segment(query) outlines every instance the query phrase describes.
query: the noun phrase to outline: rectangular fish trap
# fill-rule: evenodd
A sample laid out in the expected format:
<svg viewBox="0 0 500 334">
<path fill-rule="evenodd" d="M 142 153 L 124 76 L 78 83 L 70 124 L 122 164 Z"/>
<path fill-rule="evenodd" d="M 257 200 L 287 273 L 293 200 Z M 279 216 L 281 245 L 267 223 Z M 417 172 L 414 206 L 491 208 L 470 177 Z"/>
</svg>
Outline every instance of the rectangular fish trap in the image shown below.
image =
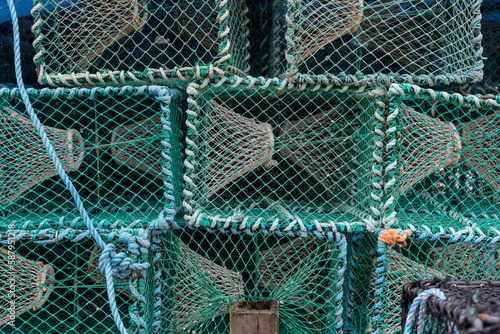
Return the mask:
<svg viewBox="0 0 500 334">
<path fill-rule="evenodd" d="M 180 205 L 181 153 L 181 95 L 179 91 L 150 86 L 138 88 L 55 89 L 29 90 L 31 102 L 65 171 L 75 187 L 92 219 L 103 224 L 129 224 L 135 221 L 152 221 L 164 208 L 170 218 Z M 32 227 L 41 222 L 78 226 L 83 225 L 71 195 L 62 181 L 50 157 L 26 111 L 18 91 L 4 89 L 0 109 L 0 209 L 2 226 L 14 222 L 26 228 L 26 223 Z"/>
<path fill-rule="evenodd" d="M 106 288 L 106 282 L 97 265 L 100 249 L 96 250 L 94 241 L 88 236 L 84 237 L 85 230 L 60 230 L 45 228 L 38 230 L 11 230 L 9 235 L 3 230 L 1 236 L 3 244 L 0 249 L 0 306 L 0 327 L 3 333 L 67 333 L 71 332 L 84 333 L 115 333 L 119 332 L 112 315 Z M 135 332 L 139 329 L 148 332 L 152 332 L 152 328 L 146 328 L 141 324 L 151 324 L 153 317 L 148 311 L 152 309 L 155 285 L 148 282 L 154 282 L 152 271 L 144 270 L 143 275 L 138 271 L 123 279 L 114 281 L 116 300 L 116 308 L 122 319 L 125 327 L 130 332 Z M 100 236 L 116 244 L 117 252 L 125 252 L 133 261 L 150 264 L 150 268 L 154 268 L 154 261 L 136 250 L 146 246 L 139 241 L 144 230 L 121 229 L 102 232 Z"/>
<path fill-rule="evenodd" d="M 336 333 L 341 330 L 343 313 L 344 279 L 346 265 L 345 238 L 341 233 L 332 234 L 330 239 L 290 237 L 282 235 L 257 233 L 253 235 L 216 232 L 212 233 L 199 229 L 194 230 L 183 228 L 167 232 L 163 239 L 163 248 L 166 254 L 162 263 L 163 287 L 161 303 L 162 329 L 167 333 L 228 333 L 230 326 L 229 312 L 231 303 L 242 301 L 278 301 L 280 333 Z"/>
<path fill-rule="evenodd" d="M 416 333 L 421 329 L 429 331 L 438 331 L 442 333 L 455 333 L 459 331 L 463 333 L 497 333 L 500 329 L 500 312 L 497 306 L 497 302 L 500 297 L 500 281 L 453 281 L 437 279 L 431 280 L 420 280 L 406 283 L 403 287 L 402 304 L 402 324 L 405 325 L 408 333 Z M 417 308 L 412 314 L 412 301 L 416 305 L 425 304 L 425 308 Z M 427 294 L 429 299 L 424 301 L 417 298 L 421 295 Z"/>
<path fill-rule="evenodd" d="M 497 225 L 500 209 L 498 202 L 498 192 L 500 188 L 497 159 L 499 146 L 496 139 L 500 117 L 498 113 L 500 98 L 493 96 L 480 97 L 469 95 L 449 94 L 407 85 L 393 85 L 390 90 L 393 97 L 389 113 L 396 116 L 394 126 L 398 129 L 386 141 L 395 140 L 388 152 L 387 188 L 390 203 L 383 217 L 385 226 L 397 226 L 403 228 L 424 228 L 424 225 L 433 231 L 471 229 L 478 228 L 486 233 L 491 227 Z"/>
<path fill-rule="evenodd" d="M 273 229 L 287 227 L 291 229 L 312 230 L 332 227 L 336 224 L 353 223 L 373 226 L 377 223 L 374 181 L 379 162 L 374 158 L 377 138 L 374 129 L 383 127 L 375 114 L 381 112 L 376 99 L 367 95 L 357 95 L 350 91 L 343 92 L 330 88 L 320 88 L 306 85 L 301 92 L 294 87 L 278 89 L 284 82 L 253 79 L 250 84 L 239 82 L 232 87 L 232 78 L 197 89 L 195 85 L 191 86 L 187 124 L 188 134 L 185 165 L 187 169 L 184 178 L 186 185 L 184 205 L 186 222 L 193 226 L 223 226 L 227 228 L 256 228 L 273 225 Z"/>
<path fill-rule="evenodd" d="M 248 72 L 249 50 L 246 3 L 241 0 L 160 0 L 150 1 L 128 0 L 124 1 L 66 0 L 35 1 L 33 12 L 37 53 L 35 60 L 38 70 L 39 81 L 44 84 L 72 86 L 84 84 L 91 85 L 155 82 L 184 81 L 194 77 L 215 73 L 213 67 L 235 74 L 244 75 Z"/>
<path fill-rule="evenodd" d="M 274 74 L 303 82 L 364 82 L 377 83 L 404 82 L 425 85 L 430 85 L 468 82 L 479 82 L 482 78 L 482 71 L 480 22 L 481 18 L 480 7 L 481 1 L 408 0 L 400 1 L 378 0 L 305 0 L 301 1 L 280 1 L 281 5 L 273 13 L 274 37 L 280 40 L 272 44 L 274 49 L 271 65 L 275 67 Z"/>
<path fill-rule="evenodd" d="M 455 234 L 431 234 L 425 231 L 415 231 L 405 242 L 401 242 L 391 247 L 390 241 L 396 241 L 390 234 L 399 232 L 393 229 L 380 233 L 378 253 L 373 260 L 378 272 L 372 271 L 372 283 L 371 288 L 375 306 L 372 312 L 372 330 L 390 334 L 401 332 L 401 303 L 403 284 L 417 280 L 429 280 L 435 277 L 442 278 L 449 277 L 456 282 L 465 280 L 474 281 L 499 280 L 499 248 L 497 236 L 474 236 Z"/>
</svg>

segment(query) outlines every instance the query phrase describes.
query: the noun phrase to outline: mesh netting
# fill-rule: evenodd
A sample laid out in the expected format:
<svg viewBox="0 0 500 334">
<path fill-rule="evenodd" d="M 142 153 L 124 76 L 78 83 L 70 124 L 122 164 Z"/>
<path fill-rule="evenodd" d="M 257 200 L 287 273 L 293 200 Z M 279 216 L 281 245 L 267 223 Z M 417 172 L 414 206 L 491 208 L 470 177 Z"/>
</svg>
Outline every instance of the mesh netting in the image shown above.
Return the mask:
<svg viewBox="0 0 500 334">
<path fill-rule="evenodd" d="M 467 333 L 497 333 L 500 328 L 499 322 L 500 312 L 497 305 L 500 294 L 500 282 L 482 281 L 454 281 L 447 279 L 436 279 L 430 280 L 421 280 L 405 283 L 402 294 L 402 313 L 403 325 L 413 326 L 409 332 L 414 333 L 422 330 L 429 333 L 455 333 L 459 331 Z M 432 289 L 437 289 L 444 294 L 440 296 L 431 296 L 425 303 L 425 310 L 417 309 L 412 314 L 411 303 L 419 294 Z"/>
<path fill-rule="evenodd" d="M 397 116 L 394 124 L 398 129 L 389 140 L 395 140 L 396 145 L 388 152 L 387 159 L 389 166 L 387 196 L 391 198 L 391 205 L 385 216 L 385 227 L 394 224 L 403 228 L 428 228 L 439 233 L 442 229 L 457 230 L 479 228 L 486 232 L 497 223 L 500 206 L 498 206 L 499 177 L 497 163 L 498 102 L 492 97 L 463 96 L 458 94 L 451 95 L 444 93 L 421 89 L 415 86 L 393 86 L 390 91 L 394 94 L 389 113 Z"/>
<path fill-rule="evenodd" d="M 377 135 L 374 131 L 380 121 L 374 114 L 381 112 L 378 100 L 370 95 L 332 89 L 315 89 L 311 86 L 299 91 L 293 89 L 261 88 L 250 88 L 244 83 L 233 89 L 230 80 L 224 84 L 211 84 L 192 92 L 188 113 L 188 136 L 186 153 L 185 198 L 186 219 L 190 225 L 202 226 L 249 227 L 255 228 L 269 224 L 275 228 L 288 225 L 292 229 L 310 230 L 345 223 L 373 224 L 371 208 L 375 199 L 372 197 L 375 160 L 374 154 Z"/>
<path fill-rule="evenodd" d="M 214 1 L 181 0 L 149 1 L 128 0 L 124 1 L 71 0 L 59 1 L 36 1 L 34 6 L 35 32 L 37 53 L 35 60 L 38 67 L 40 82 L 53 85 L 76 85 L 90 82 L 98 84 L 108 83 L 113 84 L 157 79 L 166 82 L 173 80 L 186 80 L 194 76 L 204 75 L 212 64 L 221 67 L 232 73 L 245 73 L 249 71 L 249 62 L 248 22 L 246 5 L 242 0 Z"/>
<path fill-rule="evenodd" d="M 2 333 L 67 333 L 71 332 L 82 333 L 117 333 L 118 331 L 111 313 L 106 291 L 106 284 L 98 268 L 89 266 L 89 259 L 93 258 L 93 242 L 85 231 L 73 230 L 70 234 L 48 229 L 37 231 L 16 231 L 9 235 L 2 232 L 1 236 L 3 245 L 0 249 L 0 301 L 1 305 L 0 322 Z M 116 305 L 126 327 L 130 332 L 138 328 L 132 317 L 141 318 L 148 322 L 146 310 L 152 303 L 153 284 L 146 284 L 146 280 L 151 280 L 151 272 L 145 271 L 144 276 L 135 273 L 127 280 L 115 282 L 117 294 Z M 139 245 L 135 238 L 145 231 L 137 230 L 110 230 L 101 235 L 109 240 L 122 241 L 123 251 L 133 259 L 143 258 L 133 249 Z"/>
<path fill-rule="evenodd" d="M 397 80 L 432 85 L 440 83 L 471 81 L 480 81 L 482 77 L 480 2 L 472 1 L 453 1 L 431 0 L 422 1 L 350 0 L 337 1 L 322 0 L 293 2 L 281 1 L 281 7 L 274 9 L 273 18 L 276 29 L 274 37 L 282 40 L 273 43 L 274 52 L 278 57 L 278 61 L 272 63 L 276 69 L 275 73 L 301 80 L 325 79 L 323 75 L 334 82 L 338 80 L 344 80 L 350 75 L 362 80 L 375 82 L 379 79 L 386 83 Z"/>
<path fill-rule="evenodd" d="M 174 182 L 180 182 L 181 146 L 181 105 L 178 92 L 152 87 L 139 89 L 51 90 L 29 91 L 33 105 L 63 166 L 84 202 L 85 207 L 95 221 L 113 225 L 117 220 L 126 225 L 137 220 L 154 220 L 164 208 L 173 209 L 180 205 L 180 188 L 168 186 Z M 59 176 L 32 122 L 28 117 L 17 90 L 4 90 L 0 113 L 0 206 L 0 214 L 6 218 L 0 224 L 7 226 L 11 221 L 23 226 L 44 222 L 83 226 L 71 196 Z M 177 172 L 170 173 L 172 165 Z"/>
<path fill-rule="evenodd" d="M 345 237 L 339 233 L 331 235 L 332 241 L 316 238 L 296 238 L 258 233 L 253 235 L 226 233 L 211 233 L 201 230 L 192 230 L 183 228 L 169 232 L 163 237 L 165 254 L 163 262 L 164 286 L 162 301 L 163 328 L 166 332 L 179 333 L 228 333 L 231 304 L 237 301 L 268 300 L 278 301 L 280 333 L 334 333 L 342 327 L 342 297 L 344 286 L 344 273 L 346 266 L 346 244 Z"/>
</svg>

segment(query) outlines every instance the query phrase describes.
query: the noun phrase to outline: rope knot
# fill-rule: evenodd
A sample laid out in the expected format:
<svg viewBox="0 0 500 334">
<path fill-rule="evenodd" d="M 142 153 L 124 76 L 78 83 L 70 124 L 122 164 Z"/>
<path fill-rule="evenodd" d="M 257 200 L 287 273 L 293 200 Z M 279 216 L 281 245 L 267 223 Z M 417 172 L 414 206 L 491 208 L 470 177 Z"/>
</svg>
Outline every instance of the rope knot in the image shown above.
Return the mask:
<svg viewBox="0 0 500 334">
<path fill-rule="evenodd" d="M 137 270 L 141 271 L 146 269 L 149 267 L 149 263 L 136 263 L 131 259 L 123 252 L 116 254 L 114 244 L 108 244 L 103 250 L 99 259 L 99 268 L 102 274 L 106 276 L 106 267 L 108 263 L 110 264 L 113 277 L 117 279 L 123 279 L 131 275 L 133 271 Z"/>
<path fill-rule="evenodd" d="M 406 239 L 413 233 L 409 230 L 392 229 L 388 230 L 385 230 L 380 233 L 378 239 L 379 241 L 383 242 L 389 246 L 394 246 L 397 244 L 403 246 L 401 247 L 406 247 L 407 245 Z"/>
</svg>

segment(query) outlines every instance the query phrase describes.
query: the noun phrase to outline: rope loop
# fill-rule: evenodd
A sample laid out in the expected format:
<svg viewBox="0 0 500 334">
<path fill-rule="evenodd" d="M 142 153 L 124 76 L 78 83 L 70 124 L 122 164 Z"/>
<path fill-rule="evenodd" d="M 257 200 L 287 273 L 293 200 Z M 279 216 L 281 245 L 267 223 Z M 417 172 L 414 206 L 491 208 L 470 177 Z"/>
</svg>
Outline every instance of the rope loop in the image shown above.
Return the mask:
<svg viewBox="0 0 500 334">
<path fill-rule="evenodd" d="M 424 316 L 426 308 L 426 304 L 431 297 L 436 297 L 442 300 L 446 299 L 444 294 L 441 290 L 433 288 L 422 292 L 416 297 L 411 305 L 407 316 L 404 330 L 404 334 L 411 334 L 416 311 L 419 307 L 419 314 L 417 326 L 417 334 L 423 334 L 425 329 L 424 320 Z"/>
<path fill-rule="evenodd" d="M 108 244 L 104 249 L 101 254 L 99 260 L 99 268 L 102 274 L 106 277 L 106 269 L 108 264 L 110 264 L 111 272 L 113 277 L 117 279 L 123 279 L 129 277 L 133 271 L 143 271 L 149 267 L 149 263 L 139 263 L 135 262 L 131 259 L 123 252 L 116 254 L 114 244 Z"/>
</svg>

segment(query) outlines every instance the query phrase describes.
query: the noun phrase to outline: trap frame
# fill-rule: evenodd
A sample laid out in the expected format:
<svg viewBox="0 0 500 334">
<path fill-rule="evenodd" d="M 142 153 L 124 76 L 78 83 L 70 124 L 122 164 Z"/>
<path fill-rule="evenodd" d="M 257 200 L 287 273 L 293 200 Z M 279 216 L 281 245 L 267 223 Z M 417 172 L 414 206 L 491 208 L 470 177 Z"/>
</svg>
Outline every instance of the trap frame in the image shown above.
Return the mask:
<svg viewBox="0 0 500 334">
<path fill-rule="evenodd" d="M 163 84 L 179 86 L 192 79 L 222 73 L 245 75 L 249 72 L 250 45 L 247 14 L 248 10 L 243 0 L 156 0 L 152 1 L 130 0 L 125 1 L 71 0 L 59 1 L 35 1 L 33 9 L 36 54 L 35 59 L 40 83 L 55 86 L 150 84 Z"/>
<path fill-rule="evenodd" d="M 188 87 L 189 99 L 185 161 L 184 219 L 193 226 L 236 228 L 237 229 L 288 226 L 292 229 L 317 230 L 337 224 L 358 224 L 372 228 L 378 224 L 376 192 L 380 189 L 372 185 L 378 181 L 379 163 L 376 143 L 381 140 L 385 104 L 380 101 L 382 97 L 368 93 L 357 95 L 355 90 L 340 91 L 330 86 L 320 88 L 303 84 L 299 91 L 285 81 L 253 78 L 221 78 L 220 81 L 206 81 L 202 84 L 195 83 Z"/>
<path fill-rule="evenodd" d="M 313 83 L 365 83 L 389 85 L 394 82 L 415 84 L 427 86 L 481 81 L 483 74 L 481 36 L 481 1 L 406 0 L 397 2 L 386 0 L 323 0 L 289 1 L 280 0 L 274 8 L 273 15 L 274 36 L 277 40 L 271 44 L 271 75 L 286 77 L 293 81 Z"/>
<path fill-rule="evenodd" d="M 81 197 L 95 224 L 105 228 L 126 225 L 138 220 L 140 225 L 156 219 L 163 210 L 165 219 L 172 219 L 181 204 L 180 194 L 182 189 L 176 182 L 182 182 L 181 149 L 183 132 L 182 127 L 182 92 L 154 86 L 147 87 L 50 89 L 28 91 L 34 107 L 54 146 L 69 176 Z M 29 226 L 36 228 L 40 223 L 79 227 L 84 225 L 67 189 L 62 182 L 42 144 L 34 126 L 27 117 L 17 89 L 2 89 L 0 136 L 1 157 L 0 168 L 1 189 L 0 193 L 1 213 L 0 224 L 5 231 L 12 222 L 25 229 Z"/>
</svg>

